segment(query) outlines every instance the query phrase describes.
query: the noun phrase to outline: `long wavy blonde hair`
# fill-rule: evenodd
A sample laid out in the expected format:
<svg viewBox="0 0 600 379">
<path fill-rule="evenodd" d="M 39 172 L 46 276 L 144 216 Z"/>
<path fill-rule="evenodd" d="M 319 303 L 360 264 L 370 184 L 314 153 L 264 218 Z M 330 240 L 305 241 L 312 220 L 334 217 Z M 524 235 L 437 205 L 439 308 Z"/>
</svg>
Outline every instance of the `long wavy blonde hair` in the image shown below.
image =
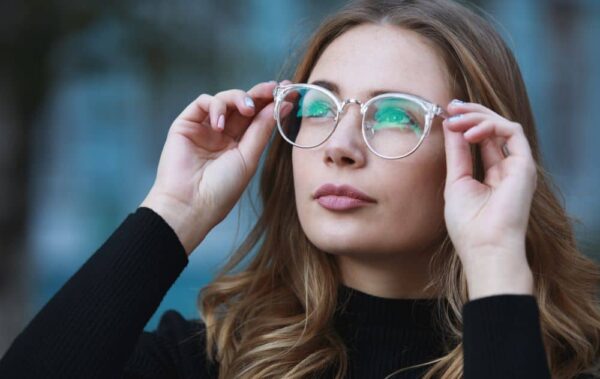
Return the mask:
<svg viewBox="0 0 600 379">
<path fill-rule="evenodd" d="M 532 204 L 526 240 L 526 253 L 534 278 L 544 344 L 553 378 L 571 378 L 585 370 L 593 372 L 600 347 L 599 265 L 578 251 L 570 219 L 557 197 L 558 192 L 542 167 L 533 115 L 520 71 L 513 55 L 493 26 L 491 19 L 477 8 L 453 1 L 433 0 L 369 0 L 352 2 L 325 20 L 309 40 L 293 76 L 294 82 L 305 82 L 320 55 L 333 40 L 351 28 L 364 23 L 395 25 L 416 32 L 431 42 L 449 69 L 449 87 L 455 97 L 483 104 L 501 115 L 522 125 L 537 163 L 538 181 Z M 275 137 L 269 147 L 260 181 L 260 191 L 263 210 L 251 232 L 210 283 L 200 291 L 198 302 L 202 319 L 206 326 L 206 352 L 209 360 L 219 365 L 219 378 L 294 378 L 313 377 L 334 367 L 336 378 L 342 378 L 347 372 L 347 357 L 344 344 L 332 325 L 337 299 L 340 276 L 333 257 L 312 245 L 301 228 L 295 208 L 290 145 Z M 447 235 L 430 263 L 432 281 L 429 285 L 446 300 L 438 318 L 448 332 L 447 354 L 425 364 L 431 366 L 424 377 L 461 378 L 463 374 L 462 307 L 468 300 L 466 279 L 459 259 Z M 484 173 L 478 146 L 472 144 L 474 176 L 482 181 Z"/>
</svg>

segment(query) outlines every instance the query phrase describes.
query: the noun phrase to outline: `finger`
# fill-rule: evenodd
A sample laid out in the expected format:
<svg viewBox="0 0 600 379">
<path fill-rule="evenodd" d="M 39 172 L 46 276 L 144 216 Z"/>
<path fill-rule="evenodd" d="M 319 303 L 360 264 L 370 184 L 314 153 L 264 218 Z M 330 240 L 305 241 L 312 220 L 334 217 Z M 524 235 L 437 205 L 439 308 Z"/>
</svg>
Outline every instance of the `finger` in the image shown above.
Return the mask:
<svg viewBox="0 0 600 379">
<path fill-rule="evenodd" d="M 238 148 L 245 162 L 248 172 L 253 173 L 256 169 L 260 157 L 268 141 L 274 127 L 275 123 L 273 116 L 274 103 L 271 103 L 260 111 L 258 115 L 253 120 L 251 124 L 243 135 L 239 143 Z"/>
<path fill-rule="evenodd" d="M 472 161 L 469 143 L 465 139 L 462 133 L 449 130 L 446 121 L 442 124 L 444 135 L 447 171 L 446 178 L 446 186 L 464 177 L 472 178 Z"/>
<path fill-rule="evenodd" d="M 254 99 L 257 106 L 257 110 L 259 110 L 273 101 L 273 91 L 277 85 L 277 81 L 268 81 L 270 82 L 260 83 L 256 85 L 247 92 Z M 278 84 L 284 85 L 292 82 L 288 80 L 285 80 Z"/>
<path fill-rule="evenodd" d="M 279 108 L 279 118 L 282 119 L 287 116 L 294 106 L 293 103 L 286 101 L 282 101 L 282 102 Z"/>
<path fill-rule="evenodd" d="M 490 115 L 501 116 L 492 110 L 485 106 L 481 104 L 473 102 L 459 102 L 451 101 L 447 106 L 447 110 L 448 114 L 452 115 L 464 113 L 469 112 L 478 112 Z"/>
<path fill-rule="evenodd" d="M 208 106 L 212 100 L 212 96 L 207 94 L 201 94 L 182 111 L 176 118 L 182 120 L 196 123 L 200 123 L 204 121 L 208 114 Z"/>
<path fill-rule="evenodd" d="M 253 100 L 251 96 L 245 91 L 238 89 L 231 89 L 229 90 L 221 91 L 214 96 L 225 104 L 228 110 L 235 110 L 244 116 L 249 117 L 255 114 L 255 105 Z"/>
<path fill-rule="evenodd" d="M 251 88 L 247 93 L 254 99 L 256 106 L 256 111 L 259 112 L 266 106 L 273 102 L 273 91 L 278 82 L 273 81 L 264 83 L 260 83 Z M 227 134 L 231 135 L 233 138 L 237 138 L 242 135 L 250 123 L 252 119 L 233 113 L 229 116 L 230 122 L 227 127 Z M 280 83 L 281 85 L 292 82 L 285 80 Z"/>
<path fill-rule="evenodd" d="M 211 126 L 216 127 L 216 130 L 223 131 L 227 122 L 228 126 L 236 125 L 241 122 L 247 124 L 249 121 L 239 121 L 245 119 L 250 119 L 256 112 L 256 107 L 252 97 L 242 90 L 235 89 L 223 91 L 215 95 L 210 107 Z M 235 133 L 230 126 L 228 134 L 235 136 Z"/>
<path fill-rule="evenodd" d="M 229 112 L 226 116 L 228 120 L 226 133 L 234 139 L 238 139 L 245 131 L 251 122 L 253 117 L 264 108 L 264 106 L 272 102 L 272 92 L 277 82 L 272 82 L 260 83 L 251 88 L 248 92 L 244 92 L 243 99 L 244 103 L 248 98 L 254 105 L 252 113 L 234 112 Z"/>
<path fill-rule="evenodd" d="M 450 130 L 463 132 L 467 130 L 473 126 L 480 123 L 485 120 L 490 118 L 490 115 L 485 113 L 479 112 L 469 112 L 467 113 L 462 113 L 454 115 L 451 117 L 446 119 L 445 122 L 447 123 Z"/>
<path fill-rule="evenodd" d="M 227 116 L 227 104 L 223 101 L 214 96 L 209 104 L 209 113 L 210 125 L 214 130 L 218 131 L 222 131 L 225 126 L 225 119 Z"/>
<path fill-rule="evenodd" d="M 504 139 L 500 137 L 490 136 L 492 137 L 481 140 L 480 147 L 484 170 L 486 171 L 491 167 L 499 163 L 505 157 L 500 147 L 505 143 Z M 470 129 L 469 131 L 473 130 L 478 133 L 486 133 L 491 136 L 492 121 L 488 120 L 484 120 L 476 129 Z M 468 142 L 475 143 L 472 134 L 464 135 Z"/>
<path fill-rule="evenodd" d="M 490 168 L 498 164 L 506 157 L 502 152 L 501 147 L 504 143 L 504 139 L 485 139 L 480 145 L 480 150 L 481 152 L 484 170 L 486 171 Z"/>
<path fill-rule="evenodd" d="M 484 122 L 470 128 L 465 134 L 465 138 L 471 143 L 479 143 L 488 138 L 501 137 L 506 139 L 506 144 L 511 156 L 520 156 L 526 158 L 531 158 L 531 150 L 528 142 L 520 124 L 518 123 L 506 120 L 498 122 L 491 119 L 489 122 Z"/>
<path fill-rule="evenodd" d="M 256 85 L 247 91 L 248 95 L 252 97 L 257 105 L 257 110 L 259 110 L 266 105 L 272 101 L 273 95 L 273 90 L 278 83 L 274 80 L 267 82 L 263 82 Z"/>
</svg>

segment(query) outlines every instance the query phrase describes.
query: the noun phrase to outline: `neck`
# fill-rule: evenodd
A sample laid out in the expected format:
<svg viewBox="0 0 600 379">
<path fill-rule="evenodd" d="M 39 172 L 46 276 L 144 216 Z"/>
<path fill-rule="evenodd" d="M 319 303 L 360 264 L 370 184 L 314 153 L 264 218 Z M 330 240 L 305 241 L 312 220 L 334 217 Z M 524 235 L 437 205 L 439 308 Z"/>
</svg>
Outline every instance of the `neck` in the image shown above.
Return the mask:
<svg viewBox="0 0 600 379">
<path fill-rule="evenodd" d="M 433 298 L 437 297 L 431 288 L 425 288 L 431 278 L 429 271 L 429 264 L 432 254 L 421 252 L 417 254 L 400 254 L 392 256 L 375 256 L 375 254 L 347 255 L 335 255 L 341 276 L 341 282 L 346 286 L 377 297 L 398 299 L 402 298 L 413 299 Z"/>
</svg>

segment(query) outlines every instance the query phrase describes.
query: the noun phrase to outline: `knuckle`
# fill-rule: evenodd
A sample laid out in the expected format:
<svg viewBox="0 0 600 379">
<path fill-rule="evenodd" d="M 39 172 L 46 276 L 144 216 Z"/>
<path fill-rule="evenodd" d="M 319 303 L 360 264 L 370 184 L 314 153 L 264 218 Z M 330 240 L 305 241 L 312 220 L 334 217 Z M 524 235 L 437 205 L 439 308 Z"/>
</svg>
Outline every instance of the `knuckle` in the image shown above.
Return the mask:
<svg viewBox="0 0 600 379">
<path fill-rule="evenodd" d="M 509 125 L 514 131 L 518 131 L 521 132 L 523 131 L 522 125 L 520 123 L 512 121 L 511 122 L 510 120 Z"/>
<path fill-rule="evenodd" d="M 236 99 L 238 103 L 243 105 L 244 103 L 244 99 L 248 96 L 250 96 L 251 95 L 247 92 L 243 90 L 236 90 L 235 95 Z"/>
<path fill-rule="evenodd" d="M 217 92 L 214 96 L 216 98 L 220 98 L 226 95 L 229 90 L 225 90 Z"/>
<path fill-rule="evenodd" d="M 487 132 L 494 129 L 494 124 L 491 120 L 487 119 L 485 119 L 475 126 L 479 130 Z"/>
<path fill-rule="evenodd" d="M 221 103 L 224 107 L 228 105 L 233 106 L 238 106 L 243 104 L 244 98 L 247 94 L 245 90 L 239 89 L 231 89 L 220 92 L 214 97 L 219 99 Z"/>
<path fill-rule="evenodd" d="M 197 102 L 204 103 L 210 101 L 212 97 L 211 95 L 204 93 L 203 93 L 197 97 L 196 100 Z"/>
<path fill-rule="evenodd" d="M 216 97 L 213 97 L 210 103 L 210 108 L 213 109 L 221 109 L 223 108 L 225 104 L 223 100 L 215 96 Z"/>
<path fill-rule="evenodd" d="M 468 104 L 476 110 L 485 114 L 490 114 L 490 112 L 495 113 L 493 110 L 486 106 L 478 102 L 472 102 L 470 103 L 466 103 Z"/>
<path fill-rule="evenodd" d="M 486 119 L 481 123 L 481 124 L 484 129 L 494 129 L 495 125 L 495 124 L 492 120 Z"/>
<path fill-rule="evenodd" d="M 243 91 L 239 89 L 229 89 L 220 92 L 216 95 L 220 98 L 232 98 L 236 97 L 241 91 L 243 94 Z"/>
</svg>

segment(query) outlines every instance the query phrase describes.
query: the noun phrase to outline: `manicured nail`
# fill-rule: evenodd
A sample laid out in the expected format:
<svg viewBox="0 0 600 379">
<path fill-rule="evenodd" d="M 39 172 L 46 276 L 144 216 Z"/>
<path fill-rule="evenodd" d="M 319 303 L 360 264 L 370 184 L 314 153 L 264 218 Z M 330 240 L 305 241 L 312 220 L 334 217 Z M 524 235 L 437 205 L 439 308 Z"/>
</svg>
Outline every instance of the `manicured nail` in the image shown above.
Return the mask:
<svg viewBox="0 0 600 379">
<path fill-rule="evenodd" d="M 454 99 L 453 98 L 452 103 L 457 104 L 463 104 L 464 102 L 458 99 Z"/>
<path fill-rule="evenodd" d="M 453 122 L 462 117 L 463 117 L 463 114 L 457 114 L 455 115 L 454 115 L 448 118 L 449 123 L 450 122 Z"/>
<path fill-rule="evenodd" d="M 255 107 L 253 100 L 250 97 L 246 96 L 244 100 L 246 106 L 253 108 Z"/>
<path fill-rule="evenodd" d="M 224 128 L 224 116 L 225 115 L 221 114 L 218 119 L 217 124 L 217 128 L 223 130 Z"/>
</svg>

